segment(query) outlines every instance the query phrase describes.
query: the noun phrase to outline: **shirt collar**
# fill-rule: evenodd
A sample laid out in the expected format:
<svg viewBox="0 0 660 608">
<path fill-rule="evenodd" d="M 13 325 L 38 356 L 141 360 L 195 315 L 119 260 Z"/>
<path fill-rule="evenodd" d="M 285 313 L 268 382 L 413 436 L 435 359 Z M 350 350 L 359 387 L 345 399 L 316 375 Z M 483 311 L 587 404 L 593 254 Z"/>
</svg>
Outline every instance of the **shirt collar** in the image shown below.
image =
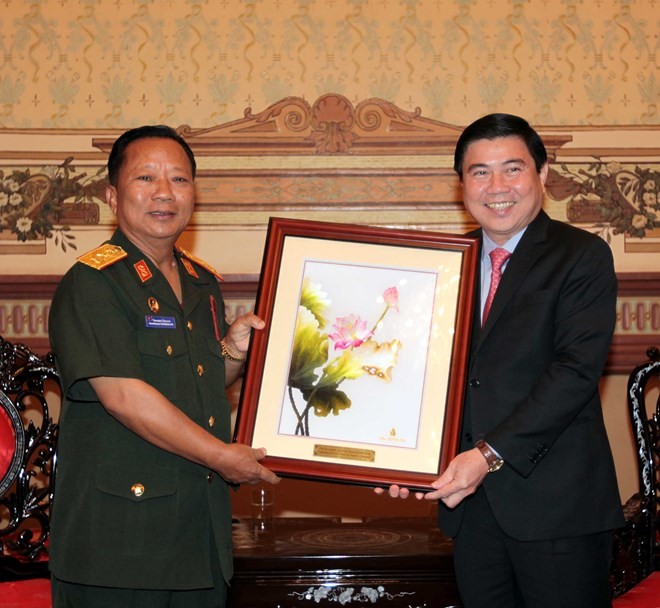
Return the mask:
<svg viewBox="0 0 660 608">
<path fill-rule="evenodd" d="M 482 231 L 483 244 L 482 245 L 482 261 L 490 260 L 490 252 L 499 247 L 486 233 L 485 231 Z M 527 228 L 526 226 L 525 228 L 509 239 L 502 247 L 511 253 L 513 253 Z"/>
</svg>

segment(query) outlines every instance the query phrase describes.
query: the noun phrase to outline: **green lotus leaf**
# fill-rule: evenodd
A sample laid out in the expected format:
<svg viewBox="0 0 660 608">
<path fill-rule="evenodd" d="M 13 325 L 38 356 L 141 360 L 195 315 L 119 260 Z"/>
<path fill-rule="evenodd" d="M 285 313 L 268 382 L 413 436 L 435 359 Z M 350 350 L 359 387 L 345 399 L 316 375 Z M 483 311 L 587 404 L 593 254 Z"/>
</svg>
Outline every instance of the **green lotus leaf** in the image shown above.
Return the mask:
<svg viewBox="0 0 660 608">
<path fill-rule="evenodd" d="M 337 385 L 321 387 L 313 391 L 304 392 L 303 395 L 308 403 L 313 409 L 315 415 L 319 417 L 326 417 L 331 413 L 336 416 L 343 410 L 350 408 L 352 402 L 344 392 L 339 390 Z"/>
<path fill-rule="evenodd" d="M 330 363 L 323 369 L 324 375 L 321 384 L 325 386 L 338 384 L 342 381 L 346 379 L 350 380 L 358 378 L 366 373 L 361 358 L 356 354 L 359 349 L 350 349 L 343 351 L 341 355 Z"/>
<path fill-rule="evenodd" d="M 318 322 L 320 328 L 322 329 L 329 323 L 324 314 L 326 309 L 330 304 L 327 293 L 323 291 L 320 284 L 312 282 L 309 278 L 305 277 L 303 281 L 300 300 L 300 305 L 308 309 L 314 316 Z"/>
<path fill-rule="evenodd" d="M 378 343 L 372 340 L 364 343 L 360 348 L 356 349 L 355 355 L 360 361 L 364 369 L 369 375 L 373 377 L 389 383 L 392 379 L 392 372 L 397 363 L 398 354 L 402 347 L 402 343 L 396 339 L 389 342 Z"/>
<path fill-rule="evenodd" d="M 373 340 L 368 340 L 357 348 L 344 350 L 340 356 L 329 363 L 324 369 L 324 376 L 319 385 L 327 385 L 338 384 L 345 379 L 353 380 L 366 374 L 380 379 L 386 382 L 390 382 L 392 378 L 392 371 L 397 363 L 397 357 L 402 345 L 400 341 L 394 339 L 390 342 L 378 343 Z"/>
<path fill-rule="evenodd" d="M 294 341 L 289 372 L 289 386 L 303 390 L 312 387 L 318 377 L 316 370 L 327 361 L 328 353 L 328 337 L 319 331 L 319 324 L 316 318 L 308 309 L 301 306 L 299 308 L 294 335 Z"/>
</svg>

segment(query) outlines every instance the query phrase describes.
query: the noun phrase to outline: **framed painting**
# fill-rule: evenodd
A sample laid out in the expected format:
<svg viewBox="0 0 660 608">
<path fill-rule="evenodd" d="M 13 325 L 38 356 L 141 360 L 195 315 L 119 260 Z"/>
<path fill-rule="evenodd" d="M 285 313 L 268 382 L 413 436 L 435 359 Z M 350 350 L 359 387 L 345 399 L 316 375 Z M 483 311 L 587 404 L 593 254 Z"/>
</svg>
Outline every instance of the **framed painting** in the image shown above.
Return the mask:
<svg viewBox="0 0 660 608">
<path fill-rule="evenodd" d="M 268 449 L 264 465 L 283 476 L 377 486 L 396 484 L 424 491 L 457 453 L 471 323 L 478 248 L 475 238 L 439 233 L 291 219 L 270 219 L 255 311 L 267 324 L 253 335 L 236 422 L 235 441 Z"/>
</svg>

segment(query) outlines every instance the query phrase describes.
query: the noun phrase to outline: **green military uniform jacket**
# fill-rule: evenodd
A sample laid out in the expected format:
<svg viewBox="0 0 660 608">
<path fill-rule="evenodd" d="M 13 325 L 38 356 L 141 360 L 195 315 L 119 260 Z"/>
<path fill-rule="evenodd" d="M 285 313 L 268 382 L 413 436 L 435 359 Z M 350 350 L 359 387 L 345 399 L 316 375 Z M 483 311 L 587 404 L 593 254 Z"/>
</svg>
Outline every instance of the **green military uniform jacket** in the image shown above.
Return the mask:
<svg viewBox="0 0 660 608">
<path fill-rule="evenodd" d="M 228 582 L 232 574 L 230 501 L 226 481 L 207 469 L 146 442 L 109 415 L 100 402 L 87 379 L 99 376 L 137 378 L 155 387 L 192 420 L 225 442 L 230 442 L 230 406 L 225 394 L 225 368 L 219 341 L 227 328 L 222 297 L 212 272 L 176 252 L 184 300 L 181 307 L 166 279 L 145 255 L 117 229 L 109 243 L 121 247 L 128 255 L 98 270 L 79 262 L 64 276 L 53 299 L 49 322 L 51 345 L 57 359 L 64 396 L 62 407 L 51 537 L 50 565 L 52 573 L 61 580 L 91 585 L 153 589 L 193 589 L 213 586 L 212 553 L 217 548 L 222 573 L 214 576 Z"/>
</svg>

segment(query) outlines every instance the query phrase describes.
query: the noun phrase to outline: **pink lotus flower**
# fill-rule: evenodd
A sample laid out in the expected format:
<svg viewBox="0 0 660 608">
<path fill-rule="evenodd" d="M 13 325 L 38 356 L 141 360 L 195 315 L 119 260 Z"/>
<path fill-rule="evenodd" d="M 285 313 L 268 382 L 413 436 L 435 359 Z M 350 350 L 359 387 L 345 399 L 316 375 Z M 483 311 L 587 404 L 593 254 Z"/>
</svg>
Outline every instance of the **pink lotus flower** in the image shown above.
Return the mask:
<svg viewBox="0 0 660 608">
<path fill-rule="evenodd" d="M 389 287 L 383 292 L 383 296 L 384 300 L 388 307 L 392 308 L 398 312 L 399 311 L 398 302 L 398 289 L 395 287 Z"/>
<path fill-rule="evenodd" d="M 359 347 L 365 341 L 369 339 L 373 335 L 373 331 L 366 328 L 366 320 L 362 321 L 359 317 L 352 314 L 346 317 L 338 317 L 332 328 L 336 331 L 327 336 L 334 342 L 334 350 Z"/>
</svg>

